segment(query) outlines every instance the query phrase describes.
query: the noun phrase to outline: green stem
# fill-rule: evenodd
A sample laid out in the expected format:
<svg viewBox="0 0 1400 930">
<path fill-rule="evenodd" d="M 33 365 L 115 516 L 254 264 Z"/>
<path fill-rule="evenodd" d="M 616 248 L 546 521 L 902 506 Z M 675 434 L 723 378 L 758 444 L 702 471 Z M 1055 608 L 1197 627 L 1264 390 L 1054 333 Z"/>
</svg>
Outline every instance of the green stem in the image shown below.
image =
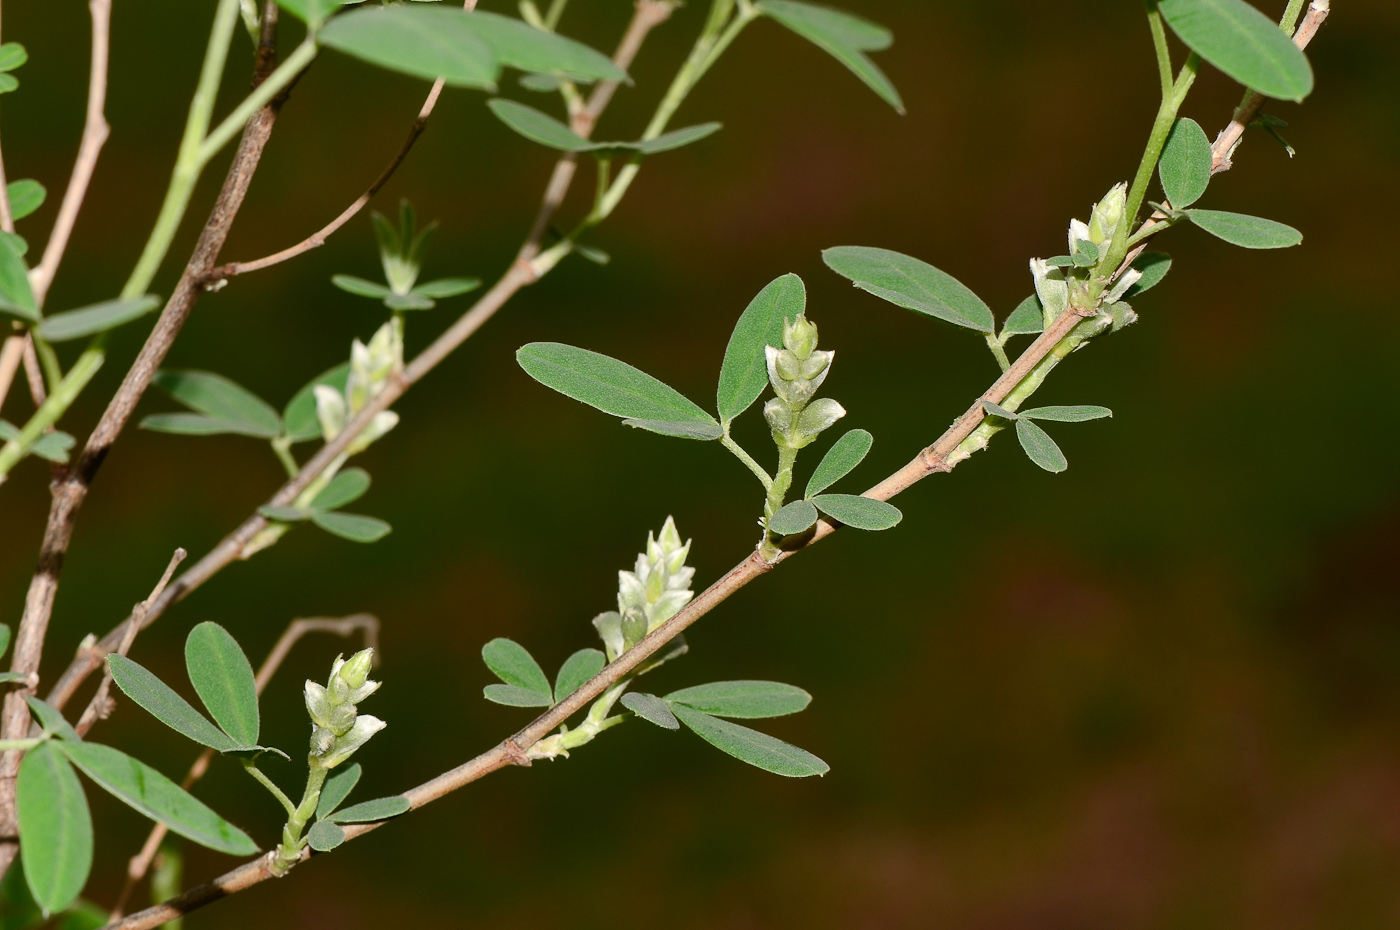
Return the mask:
<svg viewBox="0 0 1400 930">
<path fill-rule="evenodd" d="M 0 450 L 0 477 L 7 475 L 44 431 L 64 413 L 102 365 L 106 354 L 96 339 L 93 346 L 87 349 L 22 429 L 18 438 L 7 443 Z"/>
<path fill-rule="evenodd" d="M 553 0 L 548 11 L 543 20 L 545 27 L 551 32 L 555 31 L 567 5 L 568 0 Z"/>
<path fill-rule="evenodd" d="M 1307 0 L 1290 0 L 1280 22 L 1280 28 L 1291 37 L 1296 29 L 1298 21 L 1306 5 Z"/>
<path fill-rule="evenodd" d="M 283 874 L 296 863 L 305 844 L 302 834 L 307 824 L 315 814 L 322 788 L 329 771 L 313 761 L 310 768 L 305 792 L 300 805 L 289 809 L 289 818 L 283 830 L 283 839 L 277 850 L 277 856 L 271 867 L 274 873 Z"/>
<path fill-rule="evenodd" d="M 1169 47 L 1164 26 L 1156 0 L 1146 0 L 1148 9 L 1147 13 L 1157 59 L 1162 97 L 1166 97 L 1170 94 L 1173 81 Z"/>
<path fill-rule="evenodd" d="M 290 451 L 291 438 L 283 436 L 271 440 L 271 447 L 290 477 L 295 478 L 301 469 Z"/>
<path fill-rule="evenodd" d="M 246 771 L 275 797 L 287 812 L 289 816 L 294 816 L 297 810 L 296 806 L 285 793 L 250 761 L 243 762 Z"/>
<path fill-rule="evenodd" d="M 1129 237 L 1126 243 L 1128 249 L 1154 235 L 1174 225 L 1180 221 L 1180 217 L 1171 217 L 1147 224 L 1136 233 Z"/>
<path fill-rule="evenodd" d="M 315 41 L 308 37 L 256 88 L 204 139 L 199 148 L 199 157 L 201 167 L 240 132 L 249 119 L 286 88 L 314 59 L 318 51 Z"/>
<path fill-rule="evenodd" d="M 998 337 L 991 333 L 987 333 L 985 336 L 987 343 L 999 366 L 1002 372 L 1010 370 L 1011 364 L 1004 348 L 1006 336 Z"/>
<path fill-rule="evenodd" d="M 766 492 L 772 488 L 773 480 L 751 455 L 734 441 L 726 428 L 721 440 L 721 444 L 738 458 L 759 479 Z"/>
<path fill-rule="evenodd" d="M 50 344 L 35 333 L 31 331 L 31 335 L 48 387 L 50 391 L 56 390 L 58 385 L 62 382 L 64 376 L 56 353 Z"/>
<path fill-rule="evenodd" d="M 37 738 L 31 739 L 0 740 L 0 751 L 17 750 L 31 750 L 38 746 L 44 740 Z"/>
</svg>

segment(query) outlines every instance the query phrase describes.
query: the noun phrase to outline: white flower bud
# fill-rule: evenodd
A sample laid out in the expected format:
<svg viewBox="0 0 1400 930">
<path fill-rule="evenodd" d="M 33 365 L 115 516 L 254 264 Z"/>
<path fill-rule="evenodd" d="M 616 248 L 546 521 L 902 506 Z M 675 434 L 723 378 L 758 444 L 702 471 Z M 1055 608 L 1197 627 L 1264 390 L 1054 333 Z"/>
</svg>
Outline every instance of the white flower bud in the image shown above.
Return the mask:
<svg viewBox="0 0 1400 930">
<path fill-rule="evenodd" d="M 325 689 L 316 682 L 307 679 L 304 690 L 306 707 L 311 720 L 318 725 L 324 727 L 329 725 L 330 704 Z"/>
<path fill-rule="evenodd" d="M 373 649 L 367 648 L 358 652 L 342 664 L 337 673 L 351 689 L 357 689 L 365 684 L 371 667 L 373 655 Z"/>
<path fill-rule="evenodd" d="M 325 769 L 333 768 L 346 760 L 375 734 L 386 726 L 385 722 L 371 715 L 359 715 L 350 730 L 344 735 L 336 738 L 333 749 L 322 759 L 321 764 Z"/>
<path fill-rule="evenodd" d="M 1043 259 L 1031 259 L 1030 266 L 1035 283 L 1035 288 L 1043 308 L 1047 328 L 1068 306 L 1069 302 L 1069 287 L 1062 268 L 1053 268 Z"/>
<path fill-rule="evenodd" d="M 830 398 L 821 398 L 811 403 L 800 415 L 798 419 L 798 429 L 803 433 L 814 438 L 818 434 L 833 425 L 837 420 L 846 415 L 846 411 L 842 405 Z"/>
<path fill-rule="evenodd" d="M 348 418 L 348 409 L 343 395 L 330 386 L 318 385 L 314 389 L 317 414 L 322 430 L 323 438 L 328 442 L 332 440 L 341 432 Z"/>
<path fill-rule="evenodd" d="M 591 621 L 604 644 L 609 662 L 613 660 L 625 650 L 625 645 L 621 630 L 621 614 L 610 611 L 598 615 Z"/>
</svg>

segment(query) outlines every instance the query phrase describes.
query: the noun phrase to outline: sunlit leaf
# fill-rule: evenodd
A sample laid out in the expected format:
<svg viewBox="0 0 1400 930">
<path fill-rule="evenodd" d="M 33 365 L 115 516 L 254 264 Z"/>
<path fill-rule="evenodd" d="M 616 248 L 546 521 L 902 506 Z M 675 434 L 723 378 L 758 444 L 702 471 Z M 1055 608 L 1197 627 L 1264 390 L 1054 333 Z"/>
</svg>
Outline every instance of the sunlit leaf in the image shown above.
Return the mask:
<svg viewBox="0 0 1400 930">
<path fill-rule="evenodd" d="M 20 220 L 30 215 L 40 208 L 46 199 L 46 188 L 35 179 L 20 179 L 7 184 L 7 191 L 13 220 Z M 5 46 L 0 46 L 1 52 Z"/>
<path fill-rule="evenodd" d="M 498 684 L 488 684 L 483 689 L 483 696 L 491 702 L 508 706 L 525 707 L 547 707 L 553 704 L 552 697 L 548 694 L 512 685 Z"/>
</svg>

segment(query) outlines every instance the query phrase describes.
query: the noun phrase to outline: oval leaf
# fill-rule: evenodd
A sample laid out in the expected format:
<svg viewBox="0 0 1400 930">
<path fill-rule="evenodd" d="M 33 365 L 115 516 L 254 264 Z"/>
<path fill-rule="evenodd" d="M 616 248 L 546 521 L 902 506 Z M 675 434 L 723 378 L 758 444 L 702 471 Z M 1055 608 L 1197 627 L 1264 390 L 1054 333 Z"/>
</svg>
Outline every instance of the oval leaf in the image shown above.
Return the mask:
<svg viewBox="0 0 1400 930">
<path fill-rule="evenodd" d="M 717 440 L 723 436 L 723 429 L 718 423 L 674 422 L 634 419 L 622 420 L 623 425 L 641 429 L 663 435 L 705 441 Z"/>
<path fill-rule="evenodd" d="M 666 699 L 714 716 L 736 718 L 763 718 L 781 716 L 802 711 L 810 704 L 811 696 L 805 690 L 779 682 L 756 680 L 741 680 L 705 684 L 680 690 L 666 695 Z"/>
<path fill-rule="evenodd" d="M 39 335 L 50 342 L 58 342 L 80 338 L 104 332 L 132 321 L 148 313 L 160 305 L 160 299 L 151 294 L 136 299 L 107 301 L 79 309 L 58 313 L 44 318 L 38 328 Z"/>
<path fill-rule="evenodd" d="M 642 140 L 632 144 L 632 148 L 643 154 L 649 155 L 674 150 L 701 140 L 708 137 L 721 129 L 723 124 L 716 122 L 710 122 L 667 132 L 649 140 Z"/>
<path fill-rule="evenodd" d="M 862 496 L 843 494 L 830 494 L 816 497 L 812 501 L 825 516 L 852 528 L 871 531 L 878 531 L 892 528 L 902 520 L 902 513 L 894 505 Z"/>
<path fill-rule="evenodd" d="M 346 838 L 344 830 L 334 823 L 322 820 L 312 824 L 307 834 L 308 843 L 315 850 L 319 852 L 329 852 L 344 843 Z"/>
<path fill-rule="evenodd" d="M 1045 470 L 1055 473 L 1063 472 L 1067 467 L 1067 461 L 1057 445 L 1042 428 L 1027 419 L 1017 419 L 1016 424 L 1016 432 L 1022 448 L 1034 463 Z"/>
<path fill-rule="evenodd" d="M 1002 334 L 1013 335 L 1038 334 L 1044 330 L 1044 311 L 1038 297 L 1033 293 L 1025 299 L 1009 314 L 1002 327 Z"/>
<path fill-rule="evenodd" d="M 251 855 L 259 849 L 246 833 L 231 824 L 157 770 L 109 746 L 87 743 L 61 742 L 58 746 L 70 760 L 100 787 L 149 818 L 164 824 L 179 835 L 208 848 L 233 855 Z"/>
<path fill-rule="evenodd" d="M 805 495 L 808 499 L 820 493 L 851 472 L 867 455 L 873 443 L 873 436 L 867 431 L 855 428 L 843 435 L 828 451 L 813 473 L 807 485 Z"/>
<path fill-rule="evenodd" d="M 460 277 L 433 280 L 413 287 L 412 294 L 432 299 L 445 299 L 473 291 L 480 287 L 481 283 L 480 279 Z"/>
<path fill-rule="evenodd" d="M 160 370 L 154 377 L 154 383 L 190 409 L 229 424 L 240 434 L 269 439 L 278 436 L 282 429 L 281 419 L 273 408 L 256 395 L 227 378 L 211 372 L 188 370 Z"/>
<path fill-rule="evenodd" d="M 143 666 L 121 655 L 111 654 L 106 658 L 115 683 L 132 700 L 168 726 L 197 742 L 221 752 L 236 748 L 240 745 L 220 730 L 172 689 Z"/>
<path fill-rule="evenodd" d="M 188 635 L 185 646 L 186 667 L 191 681 L 204 704 L 217 724 L 240 746 L 251 747 L 257 744 L 260 728 L 258 698 L 253 670 L 241 647 L 226 629 L 210 620 L 195 626 Z"/>
<path fill-rule="evenodd" d="M 775 534 L 781 536 L 795 535 L 807 531 L 817 522 L 818 514 L 814 505 L 804 499 L 786 504 L 768 519 L 768 529 Z"/>
<path fill-rule="evenodd" d="M 856 286 L 899 306 L 984 333 L 994 332 L 994 320 L 989 307 L 969 289 L 951 276 L 918 259 L 889 250 L 865 247 L 837 247 L 823 251 L 823 258 L 830 268 L 853 281 Z"/>
<path fill-rule="evenodd" d="M 900 113 L 904 112 L 903 103 L 897 91 L 887 77 L 863 52 L 886 49 L 892 43 L 892 35 L 884 28 L 840 10 L 787 0 L 762 0 L 755 5 L 758 10 L 829 53 Z"/>
<path fill-rule="evenodd" d="M 585 648 L 574 653 L 563 664 L 556 678 L 554 689 L 554 693 L 561 702 L 603 669 L 606 663 L 606 657 L 602 651 L 591 648 Z"/>
<path fill-rule="evenodd" d="M 1072 406 L 1049 406 L 1020 411 L 1019 415 L 1023 418 L 1062 422 L 1081 422 L 1103 418 L 1112 417 L 1112 411 L 1106 407 L 1091 405 L 1076 405 Z"/>
<path fill-rule="evenodd" d="M 1123 293 L 1124 299 L 1131 299 L 1155 286 L 1164 278 L 1171 266 L 1172 261 L 1170 256 L 1161 252 L 1145 252 L 1132 263 L 1132 268 L 1140 272 L 1143 276 Z"/>
<path fill-rule="evenodd" d="M 1249 249 L 1270 249 L 1291 247 L 1300 244 L 1303 237 L 1301 232 L 1284 224 L 1262 218 L 1241 214 L 1219 211 L 1194 209 L 1187 211 L 1187 216 L 1195 225 L 1229 243 Z"/>
<path fill-rule="evenodd" d="M 11 627 L 8 624 L 0 623 L 0 657 L 8 650 L 12 635 Z"/>
<path fill-rule="evenodd" d="M 317 414 L 314 387 L 325 385 L 343 393 L 349 376 L 350 366 L 348 362 L 336 366 L 323 373 L 301 388 L 288 403 L 283 413 L 285 435 L 294 443 L 323 437 Z"/>
<path fill-rule="evenodd" d="M 627 364 L 599 353 L 557 343 L 531 343 L 517 351 L 517 360 L 527 374 L 558 392 L 617 417 L 671 423 L 715 423 L 714 418 L 671 387 Z"/>
<path fill-rule="evenodd" d="M 534 108 L 510 100 L 492 99 L 487 104 L 494 115 L 514 131 L 527 139 L 556 150 L 581 153 L 594 145 L 575 133 L 564 123 Z"/>
<path fill-rule="evenodd" d="M 1158 7 L 1163 18 L 1187 46 L 1231 78 L 1267 96 L 1299 102 L 1313 89 L 1313 73 L 1306 56 L 1276 24 L 1244 0 L 1160 0 Z"/>
<path fill-rule="evenodd" d="M 401 795 L 396 795 L 363 802 L 341 810 L 331 815 L 329 819 L 336 823 L 360 823 L 381 821 L 400 815 L 410 810 L 411 805 L 407 798 Z"/>
<path fill-rule="evenodd" d="M 331 277 L 333 285 L 346 292 L 354 295 L 379 300 L 385 299 L 394 293 L 390 288 L 382 284 L 357 277 L 343 274 L 338 274 Z"/>
<path fill-rule="evenodd" d="M 342 804 L 359 780 L 362 772 L 360 764 L 355 763 L 331 775 L 324 784 L 316 811 L 317 820 L 324 819 Z"/>
<path fill-rule="evenodd" d="M 554 703 L 550 695 L 545 693 L 511 685 L 499 684 L 488 684 L 483 689 L 483 696 L 491 702 L 508 706 L 525 707 L 549 707 Z"/>
<path fill-rule="evenodd" d="M 807 298 L 804 282 L 795 274 L 786 274 L 769 283 L 753 298 L 736 323 L 725 351 L 717 392 L 717 408 L 722 422 L 729 423 L 759 398 L 768 383 L 765 351 L 767 346 L 781 347 L 784 319 L 794 319 L 805 311 Z"/>
<path fill-rule="evenodd" d="M 33 213 L 41 207 L 46 198 L 46 188 L 39 182 L 32 179 L 21 179 L 7 184 L 7 190 L 13 220 L 19 220 Z"/>
<path fill-rule="evenodd" d="M 749 728 L 696 711 L 683 704 L 675 704 L 671 708 L 676 717 L 695 733 L 722 751 L 742 761 L 771 773 L 788 777 L 801 777 L 826 774 L 830 767 L 816 756 L 795 746 Z"/>
<path fill-rule="evenodd" d="M 328 511 L 337 509 L 358 499 L 367 491 L 371 483 L 370 475 L 361 468 L 350 468 L 339 472 L 311 502 L 311 508 Z"/>
<path fill-rule="evenodd" d="M 23 852 L 22 861 L 26 883 L 34 900 L 47 916 L 65 909 L 74 901 L 86 883 L 93 859 L 93 832 L 90 812 L 76 773 L 54 743 L 46 742 L 29 751 L 21 762 L 15 787 L 15 801 Z"/>
<path fill-rule="evenodd" d="M 32 323 L 37 323 L 40 318 L 28 277 L 28 267 L 14 241 L 19 237 L 5 236 L 0 238 L 0 311 L 6 312 Z"/>
<path fill-rule="evenodd" d="M 28 695 L 25 700 L 32 713 L 45 733 L 56 735 L 64 739 L 76 741 L 82 740 L 79 735 L 58 709 L 36 697 Z"/>
<path fill-rule="evenodd" d="M 148 415 L 140 421 L 140 428 L 169 434 L 202 436 L 231 434 L 236 435 L 247 435 L 244 425 L 192 412 L 176 412 Z"/>
<path fill-rule="evenodd" d="M 337 512 L 318 513 L 311 515 L 311 521 L 324 530 L 342 538 L 359 543 L 373 543 L 387 535 L 393 529 L 387 522 L 370 516 Z"/>
<path fill-rule="evenodd" d="M 677 730 L 681 727 L 666 702 L 649 693 L 629 693 L 622 695 L 621 703 L 639 717 L 657 726 L 671 730 Z"/>
<path fill-rule="evenodd" d="M 1158 170 L 1163 189 L 1173 208 L 1184 208 L 1195 202 L 1205 191 L 1210 180 L 1213 158 L 1211 144 L 1204 130 L 1193 120 L 1181 117 L 1173 126 L 1159 160 Z"/>
<path fill-rule="evenodd" d="M 538 693 L 549 699 L 552 692 L 547 677 L 536 661 L 523 646 L 507 638 L 499 637 L 488 642 L 482 649 L 482 658 L 488 668 L 507 684 Z"/>
<path fill-rule="evenodd" d="M 497 56 L 468 21 L 483 14 L 469 13 L 459 8 L 418 5 L 402 6 L 360 8 L 334 18 L 319 32 L 319 43 L 379 66 L 430 80 L 442 77 L 449 85 L 492 89 L 499 69 Z"/>
<path fill-rule="evenodd" d="M 479 10 L 470 14 L 462 14 L 468 28 L 489 47 L 501 64 L 524 71 L 579 79 L 630 82 L 630 77 L 607 56 L 583 44 L 556 33 L 540 30 L 519 19 Z"/>
</svg>

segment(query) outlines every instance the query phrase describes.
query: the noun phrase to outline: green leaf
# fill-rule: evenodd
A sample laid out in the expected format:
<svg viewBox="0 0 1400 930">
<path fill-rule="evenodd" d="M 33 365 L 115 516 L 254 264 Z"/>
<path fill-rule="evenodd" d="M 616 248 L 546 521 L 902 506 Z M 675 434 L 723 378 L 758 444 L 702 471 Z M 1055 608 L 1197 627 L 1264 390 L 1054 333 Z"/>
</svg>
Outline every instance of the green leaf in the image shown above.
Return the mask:
<svg viewBox="0 0 1400 930">
<path fill-rule="evenodd" d="M 40 317 L 29 282 L 27 266 L 20 252 L 10 237 L 0 237 L 0 312 L 6 312 L 32 323 L 37 323 Z"/>
<path fill-rule="evenodd" d="M 464 16 L 470 29 L 489 46 L 502 65 L 537 74 L 551 74 L 583 81 L 600 80 L 630 82 L 630 77 L 607 56 L 581 43 L 558 34 L 537 29 L 518 19 L 478 10 Z"/>
<path fill-rule="evenodd" d="M 114 653 L 106 657 L 114 681 L 121 690 L 136 703 L 168 726 L 198 743 L 222 752 L 239 747 L 238 743 L 220 730 L 172 689 L 147 669 L 130 659 Z"/>
<path fill-rule="evenodd" d="M 26 882 L 31 894 L 46 916 L 64 910 L 74 901 L 86 883 L 93 861 L 93 828 L 87 802 L 76 774 L 55 743 L 46 742 L 28 752 L 21 763 L 15 787 L 15 801 L 23 852 L 22 860 Z"/>
<path fill-rule="evenodd" d="M 1284 224 L 1267 219 L 1240 214 L 1220 211 L 1195 209 L 1186 211 L 1186 215 L 1195 225 L 1229 243 L 1249 249 L 1270 249 L 1290 247 L 1300 244 L 1303 237 L 1301 232 Z"/>
<path fill-rule="evenodd" d="M 312 512 L 301 508 L 285 506 L 262 506 L 258 508 L 259 514 L 271 520 L 282 522 L 296 522 L 308 520 L 312 517 Z"/>
<path fill-rule="evenodd" d="M 407 294 L 394 294 L 384 299 L 385 307 L 396 310 L 425 310 L 434 308 L 436 305 L 434 301 L 415 292 L 411 292 Z"/>
<path fill-rule="evenodd" d="M 329 852 L 344 843 L 346 838 L 344 830 L 334 823 L 322 820 L 312 824 L 307 833 L 308 844 L 315 850 L 319 852 Z"/>
<path fill-rule="evenodd" d="M 481 284 L 480 279 L 463 277 L 455 277 L 434 280 L 414 287 L 411 294 L 432 299 L 446 299 L 476 290 Z"/>
<path fill-rule="evenodd" d="M 86 900 L 80 898 L 64 911 L 54 925 L 54 930 L 100 930 L 109 923 L 109 912 Z"/>
<path fill-rule="evenodd" d="M 667 132 L 649 140 L 640 140 L 626 146 L 644 155 L 656 154 L 677 149 L 708 137 L 721 129 L 723 124 L 716 122 L 709 122 Z"/>
<path fill-rule="evenodd" d="M 786 0 L 763 0 L 755 5 L 757 9 L 829 53 L 900 113 L 905 111 L 899 94 L 887 77 L 864 53 L 886 49 L 892 43 L 892 35 L 883 27 L 839 10 Z"/>
<path fill-rule="evenodd" d="M 507 684 L 541 694 L 552 703 L 550 684 L 543 671 L 535 660 L 523 646 L 507 638 L 499 637 L 488 642 L 482 649 L 482 658 L 488 668 Z"/>
<path fill-rule="evenodd" d="M 727 424 L 755 402 L 768 384 L 766 346 L 781 347 L 784 319 L 794 319 L 805 311 L 807 297 L 804 283 L 799 276 L 790 273 L 777 278 L 762 289 L 753 299 L 738 319 L 726 348 L 719 378 L 717 393 L 717 408 L 721 421 Z"/>
<path fill-rule="evenodd" d="M 362 543 L 373 543 L 390 533 L 392 528 L 386 521 L 370 516 L 337 512 L 319 512 L 312 515 L 311 520 L 315 525 L 332 534 L 351 541 Z"/>
<path fill-rule="evenodd" d="M 553 93 L 558 91 L 562 83 L 562 79 L 553 75 L 527 73 L 519 77 L 518 82 L 521 87 L 534 92 Z"/>
<path fill-rule="evenodd" d="M 187 670 L 193 686 L 216 723 L 240 746 L 251 747 L 257 744 L 260 728 L 258 699 L 253 670 L 241 647 L 228 631 L 217 623 L 206 621 L 195 626 L 186 637 L 185 654 Z"/>
<path fill-rule="evenodd" d="M 227 434 L 246 435 L 246 429 L 241 424 L 200 414 L 187 412 L 150 414 L 140 421 L 140 428 L 169 434 L 202 436 Z"/>
<path fill-rule="evenodd" d="M 151 294 L 130 300 L 113 300 L 70 311 L 53 314 L 42 320 L 37 329 L 38 334 L 49 342 L 58 342 L 81 338 L 104 332 L 140 318 L 160 305 L 160 299 Z"/>
<path fill-rule="evenodd" d="M 329 820 L 336 823 L 361 823 L 381 821 L 407 812 L 411 807 L 409 800 L 401 794 L 362 802 L 343 809 L 330 815 Z"/>
<path fill-rule="evenodd" d="M 18 79 L 11 75 L 6 73 L 0 73 L 0 94 L 11 92 L 17 89 L 19 85 Z"/>
<path fill-rule="evenodd" d="M 332 275 L 331 280 L 334 286 L 351 294 L 377 300 L 382 300 L 392 295 L 393 291 L 385 285 L 354 276 L 342 274 Z"/>
<path fill-rule="evenodd" d="M 671 730 L 677 730 L 681 727 L 666 702 L 651 694 L 629 692 L 622 696 L 621 703 L 639 717 L 657 726 Z"/>
<path fill-rule="evenodd" d="M 354 763 L 328 777 L 322 789 L 315 816 L 319 820 L 323 820 L 343 803 L 361 778 L 362 770 L 359 763 Z"/>
<path fill-rule="evenodd" d="M 1143 252 L 1133 263 L 1131 267 L 1141 273 L 1142 277 L 1124 293 L 1124 299 L 1131 299 L 1152 288 L 1165 277 L 1171 266 L 1172 261 L 1170 256 L 1161 252 Z"/>
<path fill-rule="evenodd" d="M 768 530 L 779 536 L 789 536 L 805 532 L 817 522 L 818 516 L 816 509 L 811 502 L 804 500 L 789 502 L 772 515 L 768 520 Z"/>
<path fill-rule="evenodd" d="M 683 704 L 674 704 L 671 708 L 676 717 L 695 733 L 722 751 L 744 762 L 774 774 L 790 777 L 801 777 L 826 774 L 830 767 L 816 756 L 795 746 L 754 730 L 694 710 Z"/>
<path fill-rule="evenodd" d="M 38 180 L 28 179 L 20 179 L 7 184 L 7 190 L 13 221 L 23 219 L 40 208 L 46 199 L 46 189 Z M 5 46 L 0 46 L 1 52 Z"/>
<path fill-rule="evenodd" d="M 74 728 L 69 724 L 58 709 L 36 697 L 30 695 L 25 697 L 25 701 L 44 732 L 56 735 L 64 739 L 78 741 L 82 739 Z"/>
<path fill-rule="evenodd" d="M 845 434 L 830 448 L 814 471 L 806 487 L 805 496 L 810 498 L 822 492 L 848 474 L 861 462 L 868 453 L 873 443 L 873 436 L 867 431 L 860 429 L 854 429 Z"/>
<path fill-rule="evenodd" d="M 77 440 L 71 435 L 61 431 L 55 431 L 40 436 L 29 448 L 30 453 L 52 462 L 65 463 L 69 460 L 68 450 L 74 446 Z"/>
<path fill-rule="evenodd" d="M 554 703 L 550 695 L 540 692 L 512 685 L 498 684 L 488 684 L 483 689 L 483 694 L 486 699 L 495 703 L 509 706 L 524 707 L 549 707 Z"/>
<path fill-rule="evenodd" d="M 493 89 L 499 68 L 497 55 L 469 21 L 484 14 L 466 12 L 459 7 L 415 6 L 389 7 L 363 7 L 336 17 L 319 32 L 319 42 L 324 45 L 382 67 L 430 80 L 440 77 L 453 86 Z"/>
<path fill-rule="evenodd" d="M 285 434 L 293 443 L 322 438 L 322 432 L 317 415 L 314 388 L 321 385 L 330 386 L 343 394 L 351 367 L 348 362 L 336 366 L 323 373 L 301 388 L 289 402 L 283 412 Z"/>
<path fill-rule="evenodd" d="M 9 671 L 0 672 L 0 684 L 8 683 L 18 681 L 23 681 L 28 679 L 28 675 L 25 673 Z"/>
<path fill-rule="evenodd" d="M 878 531 L 892 528 L 902 520 L 902 513 L 893 505 L 866 497 L 846 494 L 831 494 L 814 497 L 811 502 L 826 516 L 851 528 L 872 531 Z"/>
<path fill-rule="evenodd" d="M 27 52 L 24 46 L 16 42 L 7 42 L 0 45 L 0 72 L 6 72 L 14 70 L 27 62 Z"/>
<path fill-rule="evenodd" d="M 602 651 L 592 648 L 585 648 L 574 653 L 563 664 L 556 678 L 553 694 L 561 701 L 577 690 L 598 673 L 606 665 L 606 657 Z"/>
<path fill-rule="evenodd" d="M 1163 18 L 1184 43 L 1208 62 L 1235 80 L 1267 96 L 1300 102 L 1313 89 L 1313 73 L 1306 56 L 1274 22 L 1244 0 L 1160 0 L 1158 7 Z"/>
<path fill-rule="evenodd" d="M 274 438 L 282 432 L 282 422 L 276 411 L 261 398 L 227 378 L 211 372 L 187 370 L 160 370 L 154 377 L 154 383 L 190 409 L 234 426 L 233 432 L 259 438 Z"/>
<path fill-rule="evenodd" d="M 340 471 L 311 502 L 310 507 L 318 510 L 331 511 L 357 500 L 366 493 L 371 483 L 370 475 L 361 468 L 351 468 Z"/>
<path fill-rule="evenodd" d="M 617 417 L 657 422 L 714 424 L 714 418 L 671 387 L 627 364 L 599 353 L 557 343 L 531 343 L 517 351 L 517 361 L 531 377 L 565 395 Z"/>
<path fill-rule="evenodd" d="M 853 281 L 856 286 L 899 306 L 984 333 L 993 333 L 995 324 L 990 308 L 968 288 L 952 277 L 921 260 L 889 250 L 865 247 L 837 247 L 823 251 L 823 258 L 830 268 Z"/>
<path fill-rule="evenodd" d="M 8 624 L 0 623 L 0 657 L 8 650 L 12 635 L 11 627 Z"/>
<path fill-rule="evenodd" d="M 723 436 L 723 428 L 717 423 L 704 423 L 627 419 L 622 421 L 623 425 L 641 429 L 663 435 L 705 441 L 717 440 Z"/>
<path fill-rule="evenodd" d="M 167 826 L 174 832 L 207 848 L 237 856 L 251 855 L 259 850 L 247 834 L 227 821 L 157 770 L 109 746 L 64 741 L 56 744 L 73 763 L 100 787 L 144 815 Z"/>
<path fill-rule="evenodd" d="M 781 716 L 799 712 L 805 709 L 811 701 L 811 695 L 802 689 L 778 682 L 757 680 L 739 680 L 705 684 L 675 691 L 665 696 L 667 701 L 683 704 L 692 709 L 715 716 L 733 718 L 764 718 Z"/>
<path fill-rule="evenodd" d="M 1063 472 L 1067 467 L 1067 462 L 1061 450 L 1043 429 L 1028 419 L 1017 419 L 1016 424 L 1016 432 L 1021 445 L 1028 456 L 1034 463 L 1045 470 L 1055 473 Z"/>
<path fill-rule="evenodd" d="M 292 13 L 305 22 L 314 26 L 323 22 L 345 4 L 348 0 L 277 0 L 278 5 Z"/>
<path fill-rule="evenodd" d="M 581 152 L 591 148 L 594 144 L 575 133 L 560 121 L 534 108 L 509 100 L 498 98 L 488 101 L 487 106 L 504 124 L 523 137 L 552 149 L 571 152 Z"/>
<path fill-rule="evenodd" d="M 1173 208 L 1181 209 L 1195 202 L 1205 191 L 1210 180 L 1213 158 L 1211 144 L 1204 130 L 1193 119 L 1181 118 L 1176 121 L 1167 139 L 1158 164 L 1158 171 L 1164 192 Z"/>
<path fill-rule="evenodd" d="M 1014 335 L 1037 334 L 1044 330 L 1044 313 L 1043 308 L 1037 296 L 1033 294 L 1024 299 L 1009 315 L 1002 326 L 1002 335 Z"/>
<path fill-rule="evenodd" d="M 1049 406 L 1020 411 L 1020 416 L 1029 419 L 1035 419 L 1060 422 L 1083 422 L 1112 416 L 1112 411 L 1106 407 L 1090 405 L 1075 405 L 1071 406 Z"/>
<path fill-rule="evenodd" d="M 1074 253 L 1071 257 L 1072 264 L 1077 267 L 1091 267 L 1096 264 L 1099 259 L 1099 251 L 1097 246 L 1089 240 L 1076 240 Z"/>
</svg>

